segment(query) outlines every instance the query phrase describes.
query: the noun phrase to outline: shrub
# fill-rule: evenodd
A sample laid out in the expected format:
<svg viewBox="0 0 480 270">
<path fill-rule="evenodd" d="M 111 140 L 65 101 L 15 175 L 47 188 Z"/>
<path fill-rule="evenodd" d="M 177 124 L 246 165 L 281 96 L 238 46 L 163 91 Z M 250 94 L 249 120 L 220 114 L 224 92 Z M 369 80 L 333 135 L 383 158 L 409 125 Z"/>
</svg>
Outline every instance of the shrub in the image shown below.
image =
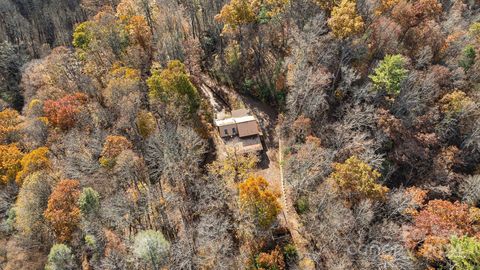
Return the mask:
<svg viewBox="0 0 480 270">
<path fill-rule="evenodd" d="M 82 213 L 82 214 L 87 215 L 93 213 L 98 210 L 99 204 L 99 194 L 93 189 L 89 187 L 83 189 L 78 201 L 80 209 Z"/>
<path fill-rule="evenodd" d="M 94 235 L 88 234 L 84 236 L 84 238 L 86 246 L 91 250 L 96 250 L 97 248 L 97 241 Z"/>
<path fill-rule="evenodd" d="M 255 263 L 256 269 L 269 270 L 284 270 L 285 268 L 285 263 L 283 254 L 280 249 L 278 245 L 276 248 L 269 253 L 265 253 L 263 252 L 258 255 L 255 260 Z"/>
<path fill-rule="evenodd" d="M 86 103 L 87 99 L 86 95 L 82 93 L 75 93 L 77 94 L 68 95 L 61 98 L 57 100 L 49 100 L 45 101 L 44 106 L 44 110 L 45 114 L 49 121 L 52 125 L 61 129 L 66 130 L 74 126 L 78 114 L 81 110 L 81 106 Z"/>
<path fill-rule="evenodd" d="M 387 55 L 379 64 L 375 70 L 373 75 L 368 76 L 373 82 L 376 89 L 385 89 L 388 94 L 395 96 L 399 94 L 400 90 L 400 86 L 401 82 L 405 79 L 408 73 L 408 70 L 404 68 L 406 63 L 405 58 L 401 55 Z"/>
<path fill-rule="evenodd" d="M 67 245 L 61 244 L 54 244 L 50 250 L 48 257 L 47 263 L 45 267 L 46 270 L 65 270 L 74 269 L 74 257 L 71 250 Z"/>
<path fill-rule="evenodd" d="M 298 255 L 295 245 L 289 243 L 283 247 L 283 252 L 284 256 L 287 261 L 291 262 L 297 259 Z"/>
<path fill-rule="evenodd" d="M 309 208 L 309 204 L 308 197 L 304 196 L 301 196 L 295 203 L 295 208 L 298 214 L 303 214 L 307 212 Z"/>
<path fill-rule="evenodd" d="M 472 24 L 471 24 L 469 28 L 469 34 L 474 37 L 478 39 L 476 40 L 480 39 L 480 22 L 476 22 Z"/>
<path fill-rule="evenodd" d="M 450 241 L 450 245 L 447 252 L 447 258 L 453 262 L 454 269 L 471 270 L 480 269 L 480 242 L 477 238 L 464 236 L 462 237 L 453 236 Z"/>
<path fill-rule="evenodd" d="M 462 57 L 460 61 L 459 62 L 459 66 L 463 68 L 466 72 L 467 71 L 473 66 L 475 62 L 476 54 L 475 48 L 471 45 L 467 45 L 463 50 L 462 53 Z"/>
<path fill-rule="evenodd" d="M 136 123 L 140 134 L 143 138 L 147 138 L 148 137 L 155 131 L 156 127 L 156 120 L 152 113 L 150 112 L 144 111 L 140 111 L 137 116 Z"/>
<path fill-rule="evenodd" d="M 151 267 L 150 269 L 160 270 L 162 265 L 166 262 L 168 253 L 170 248 L 170 244 L 164 237 L 162 233 L 157 231 L 151 230 L 144 231 L 140 231 L 135 237 L 133 248 L 133 252 L 136 257 Z"/>
<path fill-rule="evenodd" d="M 43 104 L 40 100 L 36 99 L 34 99 L 30 101 L 27 108 L 27 112 L 29 116 L 35 116 L 40 117 L 43 113 Z"/>
</svg>

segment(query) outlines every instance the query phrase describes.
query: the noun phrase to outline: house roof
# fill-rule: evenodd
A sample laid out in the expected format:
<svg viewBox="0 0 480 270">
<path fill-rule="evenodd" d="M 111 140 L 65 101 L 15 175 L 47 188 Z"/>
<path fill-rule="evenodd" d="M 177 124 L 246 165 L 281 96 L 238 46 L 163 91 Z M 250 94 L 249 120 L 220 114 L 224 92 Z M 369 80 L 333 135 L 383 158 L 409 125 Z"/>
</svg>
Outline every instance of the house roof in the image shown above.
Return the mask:
<svg viewBox="0 0 480 270">
<path fill-rule="evenodd" d="M 241 123 L 253 121 L 256 121 L 256 119 L 252 116 L 247 115 L 247 116 L 238 117 L 234 118 L 221 119 L 217 119 L 214 121 L 216 126 L 223 126 Z"/>
<path fill-rule="evenodd" d="M 237 117 L 239 118 L 234 118 L 236 123 L 241 123 L 253 121 L 257 121 L 256 120 L 253 116 L 246 115 L 248 116 Z"/>
<path fill-rule="evenodd" d="M 215 121 L 214 119 L 215 125 L 220 127 L 221 126 L 231 125 L 236 123 L 234 118 L 229 118 L 225 119 L 215 119 Z"/>
</svg>

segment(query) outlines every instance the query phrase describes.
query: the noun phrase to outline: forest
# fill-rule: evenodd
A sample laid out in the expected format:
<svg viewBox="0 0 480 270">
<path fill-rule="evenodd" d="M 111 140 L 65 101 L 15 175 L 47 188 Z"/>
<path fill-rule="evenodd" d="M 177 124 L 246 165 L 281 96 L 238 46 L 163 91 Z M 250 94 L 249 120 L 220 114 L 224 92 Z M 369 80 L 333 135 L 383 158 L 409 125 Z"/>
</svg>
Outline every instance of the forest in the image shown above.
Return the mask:
<svg viewBox="0 0 480 270">
<path fill-rule="evenodd" d="M 0 269 L 93 270 L 180 270 L 241 269 L 256 270 L 422 270 L 480 270 L 480 2 L 476 0 L 44 0 L 0 0 Z M 241 153 L 224 145 L 216 121 L 220 114 L 246 108 L 258 122 L 263 151 Z"/>
</svg>

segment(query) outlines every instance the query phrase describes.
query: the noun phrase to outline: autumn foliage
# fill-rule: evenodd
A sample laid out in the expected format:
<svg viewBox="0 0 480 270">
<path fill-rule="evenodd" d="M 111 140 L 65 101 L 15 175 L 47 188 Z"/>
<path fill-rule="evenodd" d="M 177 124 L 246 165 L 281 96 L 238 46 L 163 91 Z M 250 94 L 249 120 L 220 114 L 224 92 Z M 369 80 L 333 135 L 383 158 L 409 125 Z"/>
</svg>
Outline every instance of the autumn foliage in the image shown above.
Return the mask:
<svg viewBox="0 0 480 270">
<path fill-rule="evenodd" d="M 384 199 L 389 190 L 388 188 L 377 183 L 378 178 L 381 176 L 379 172 L 355 156 L 352 156 L 343 163 L 336 163 L 333 165 L 334 171 L 330 176 L 330 178 L 333 182 L 336 188 L 337 192 L 351 201 L 357 201 L 361 199 Z"/>
<path fill-rule="evenodd" d="M 192 113 L 196 112 L 200 105 L 199 95 L 195 86 L 191 83 L 190 78 L 186 71 L 184 64 L 178 60 L 173 60 L 168 62 L 167 67 L 163 69 L 156 68 L 152 68 L 152 75 L 147 80 L 147 84 L 149 88 L 149 95 L 151 100 L 160 100 L 163 102 L 174 104 L 178 107 L 188 105 L 189 112 Z"/>
<path fill-rule="evenodd" d="M 82 93 L 77 93 L 65 96 L 57 100 L 49 100 L 45 101 L 44 106 L 44 110 L 45 114 L 49 121 L 52 125 L 61 129 L 66 130 L 74 126 L 76 122 L 76 118 L 78 114 L 81 110 L 81 106 L 85 104 L 87 100 L 87 96 Z"/>
<path fill-rule="evenodd" d="M 443 96 L 440 102 L 442 105 L 441 109 L 445 112 L 454 113 L 458 113 L 465 109 L 466 108 L 473 105 L 474 103 L 472 99 L 466 95 L 466 93 L 462 91 L 456 90 Z"/>
<path fill-rule="evenodd" d="M 441 200 L 430 200 L 426 206 L 413 217 L 413 225 L 407 229 L 406 240 L 407 246 L 411 249 L 417 251 L 418 255 L 432 261 L 440 261 L 444 260 L 445 252 L 449 240 L 452 235 L 462 236 L 463 235 L 476 235 L 478 232 L 475 225 L 479 223 L 478 208 L 470 208 L 465 204 L 457 202 L 452 202 Z"/>
<path fill-rule="evenodd" d="M 263 252 L 258 255 L 255 260 L 255 263 L 256 269 L 263 270 L 275 269 L 278 270 L 283 270 L 285 269 L 285 265 L 284 256 L 279 246 L 276 247 L 276 248 L 269 253 Z"/>
<path fill-rule="evenodd" d="M 11 144 L 9 145 L 0 145 L 0 180 L 2 184 L 7 184 L 15 180 L 17 174 L 21 169 L 21 161 L 24 154 L 19 150 L 15 144 Z"/>
<path fill-rule="evenodd" d="M 399 24 L 405 29 L 416 26 L 428 19 L 434 19 L 440 15 L 442 10 L 442 5 L 436 0 L 428 0 L 410 1 L 402 0 L 393 8 L 392 13 L 393 18 L 396 19 Z"/>
<path fill-rule="evenodd" d="M 106 138 L 102 152 L 102 157 L 109 158 L 114 158 L 118 156 L 121 152 L 128 149 L 132 149 L 132 145 L 130 141 L 124 137 L 122 136 L 111 135 Z"/>
<path fill-rule="evenodd" d="M 16 133 L 18 130 L 18 126 L 21 122 L 21 119 L 19 114 L 16 110 L 10 109 L 6 109 L 0 112 L 0 143 L 8 143 L 13 141 Z"/>
<path fill-rule="evenodd" d="M 356 34 L 360 33 L 364 26 L 363 18 L 357 14 L 356 9 L 356 5 L 355 1 L 349 0 L 342 0 L 339 5 L 333 8 L 332 12 L 331 17 L 328 21 L 328 24 L 332 30 L 335 36 L 341 39 L 344 39 Z"/>
<path fill-rule="evenodd" d="M 100 162 L 104 167 L 111 167 L 115 164 L 115 160 L 118 155 L 123 151 L 128 149 L 132 149 L 133 147 L 130 141 L 122 136 L 110 135 L 106 138 L 101 155 Z"/>
<path fill-rule="evenodd" d="M 215 15 L 215 20 L 224 23 L 224 32 L 233 31 L 244 25 L 266 20 L 270 19 L 282 13 L 290 2 L 289 0 L 268 0 L 264 1 L 250 0 L 233 0 L 223 6 L 223 7 L 219 14 Z"/>
<path fill-rule="evenodd" d="M 48 206 L 44 213 L 45 218 L 49 221 L 57 238 L 61 242 L 65 242 L 70 240 L 74 231 L 76 229 L 81 217 L 81 212 L 77 204 L 80 193 L 79 181 L 67 179 L 59 182 L 50 196 L 48 202 Z"/>
<path fill-rule="evenodd" d="M 46 147 L 40 147 L 24 155 L 21 161 L 21 169 L 16 176 L 15 180 L 19 186 L 23 183 L 23 179 L 32 173 L 38 171 L 51 168 L 52 164 L 48 156 L 49 149 Z"/>
<path fill-rule="evenodd" d="M 139 132 L 142 137 L 145 138 L 149 137 L 155 130 L 157 125 L 156 120 L 152 113 L 150 112 L 144 111 L 140 111 L 137 116 L 136 120 L 136 124 Z"/>
<path fill-rule="evenodd" d="M 268 228 L 276 218 L 281 209 L 278 199 L 280 195 L 269 190 L 269 184 L 262 176 L 253 177 L 253 175 L 238 185 L 239 189 L 240 202 L 242 203 L 242 208 L 251 214 L 259 225 L 264 228 Z"/>
</svg>

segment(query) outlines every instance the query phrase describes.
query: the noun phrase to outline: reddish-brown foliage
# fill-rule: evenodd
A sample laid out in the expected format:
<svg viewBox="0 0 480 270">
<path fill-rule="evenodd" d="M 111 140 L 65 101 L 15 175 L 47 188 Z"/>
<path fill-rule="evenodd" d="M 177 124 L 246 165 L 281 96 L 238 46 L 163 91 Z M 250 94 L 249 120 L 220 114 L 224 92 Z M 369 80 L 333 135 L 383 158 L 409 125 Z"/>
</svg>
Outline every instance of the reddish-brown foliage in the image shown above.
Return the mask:
<svg viewBox="0 0 480 270">
<path fill-rule="evenodd" d="M 128 149 L 132 149 L 132 145 L 130 141 L 124 137 L 120 136 L 111 135 L 106 138 L 103 149 L 102 153 L 102 157 L 110 159 L 117 157 L 121 152 Z"/>
<path fill-rule="evenodd" d="M 405 29 L 416 26 L 428 19 L 434 19 L 438 17 L 442 11 L 442 5 L 436 0 L 431 0 L 407 1 L 403 0 L 396 5 L 392 11 L 392 17 Z"/>
<path fill-rule="evenodd" d="M 424 47 L 429 46 L 432 50 L 433 54 L 436 55 L 441 49 L 444 45 L 445 37 L 442 33 L 441 28 L 439 24 L 433 20 L 428 20 L 421 23 L 417 26 L 412 28 L 411 30 L 407 32 L 405 38 L 405 42 L 409 49 L 413 52 L 415 52 Z"/>
<path fill-rule="evenodd" d="M 371 28 L 372 32 L 369 41 L 369 47 L 373 54 L 377 52 L 385 54 L 393 54 L 398 51 L 399 44 L 399 40 L 401 32 L 401 28 L 399 24 L 389 18 L 382 16 L 377 19 L 372 23 Z"/>
<path fill-rule="evenodd" d="M 418 252 L 420 256 L 430 260 L 438 260 L 443 257 L 444 244 L 447 244 L 452 235 L 475 235 L 475 227 L 473 226 L 476 221 L 467 204 L 457 202 L 453 203 L 443 200 L 430 200 L 425 208 L 418 212 L 414 217 L 413 225 L 407 229 L 406 238 L 407 247 Z"/>
<path fill-rule="evenodd" d="M 87 99 L 86 95 L 82 93 L 77 93 L 65 96 L 57 100 L 49 100 L 45 101 L 44 107 L 44 111 L 49 121 L 53 126 L 58 127 L 64 130 L 71 128 L 75 124 L 77 115 L 81 110 L 81 106 L 86 103 Z"/>
<path fill-rule="evenodd" d="M 263 252 L 258 255 L 255 261 L 256 261 L 256 265 L 257 269 L 262 270 L 273 269 L 284 270 L 285 268 L 284 256 L 279 246 L 276 247 L 276 248 L 269 253 L 267 253 Z"/>
<path fill-rule="evenodd" d="M 71 238 L 73 233 L 77 227 L 81 217 L 80 209 L 77 205 L 77 203 L 80 193 L 79 181 L 67 179 L 59 182 L 49 197 L 47 209 L 44 213 L 45 218 L 49 221 L 52 226 L 53 231 L 58 240 L 62 242 L 69 241 Z"/>
<path fill-rule="evenodd" d="M 305 117 L 302 115 L 296 119 L 293 123 L 292 130 L 296 139 L 296 142 L 301 142 L 301 143 L 305 142 L 306 138 L 312 133 L 311 126 L 311 122 L 310 118 Z"/>
<path fill-rule="evenodd" d="M 404 212 L 406 214 L 415 215 L 419 212 L 416 210 L 424 206 L 425 199 L 427 194 L 427 191 L 420 188 L 415 187 L 411 187 L 406 189 L 406 193 L 410 198 L 410 202 L 409 207 L 406 208 Z"/>
</svg>

